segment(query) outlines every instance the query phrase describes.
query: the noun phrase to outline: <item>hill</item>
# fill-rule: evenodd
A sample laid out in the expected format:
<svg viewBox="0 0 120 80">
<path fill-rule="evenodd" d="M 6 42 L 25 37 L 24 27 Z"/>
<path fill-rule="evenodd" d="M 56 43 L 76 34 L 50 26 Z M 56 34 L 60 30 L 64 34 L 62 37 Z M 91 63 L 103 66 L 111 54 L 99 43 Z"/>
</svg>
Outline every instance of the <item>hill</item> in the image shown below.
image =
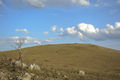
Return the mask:
<svg viewBox="0 0 120 80">
<path fill-rule="evenodd" d="M 55 44 L 53 45 L 45 45 L 32 47 L 26 48 L 23 49 L 24 55 L 23 57 L 24 61 L 25 62 L 29 64 L 30 63 L 43 64 L 43 65 L 55 67 L 60 68 L 65 68 L 69 69 L 70 68 L 79 69 L 96 72 L 112 72 L 112 71 L 116 72 L 120 71 L 120 63 L 119 65 L 120 59 L 120 51 L 106 48 L 95 45 L 89 44 Z M 10 51 L 0 52 L 0 57 L 9 57 L 17 59 L 16 58 L 18 57 L 17 52 L 18 51 L 12 50 L 14 51 Z"/>
</svg>

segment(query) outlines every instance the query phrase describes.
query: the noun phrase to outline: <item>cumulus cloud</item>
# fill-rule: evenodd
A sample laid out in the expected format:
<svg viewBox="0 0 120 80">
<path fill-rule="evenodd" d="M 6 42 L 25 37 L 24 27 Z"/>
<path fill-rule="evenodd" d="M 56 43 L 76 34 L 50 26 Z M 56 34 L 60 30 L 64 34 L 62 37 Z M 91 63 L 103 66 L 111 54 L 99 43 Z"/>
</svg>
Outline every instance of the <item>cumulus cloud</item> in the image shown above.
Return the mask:
<svg viewBox="0 0 120 80">
<path fill-rule="evenodd" d="M 78 24 L 77 26 L 80 31 L 90 33 L 95 33 L 99 31 L 99 29 L 97 28 L 95 29 L 93 25 L 84 23 L 80 23 L 82 24 Z"/>
<path fill-rule="evenodd" d="M 20 32 L 29 33 L 27 29 L 16 29 L 16 32 Z"/>
<path fill-rule="evenodd" d="M 106 25 L 106 28 L 101 29 L 97 28 L 96 28 L 91 24 L 81 23 L 76 26 L 69 27 L 65 29 L 59 30 L 59 35 L 62 36 L 69 36 L 82 38 L 86 38 L 97 41 L 113 40 L 120 40 L 120 35 L 119 37 L 120 33 L 120 22 L 116 22 L 114 26 L 109 24 Z"/>
<path fill-rule="evenodd" d="M 83 38 L 83 34 L 80 32 L 78 32 L 77 35 L 79 38 Z"/>
<path fill-rule="evenodd" d="M 52 32 L 53 31 L 56 31 L 56 25 L 55 25 L 51 27 Z"/>
<path fill-rule="evenodd" d="M 66 33 L 71 34 L 69 35 L 74 35 L 78 32 L 77 31 L 74 26 L 72 27 L 70 27 L 66 28 Z"/>
<path fill-rule="evenodd" d="M 68 36 L 66 35 L 72 36 L 76 36 L 82 38 L 83 36 L 84 35 L 80 32 L 78 30 L 75 26 L 71 26 L 73 27 L 69 27 L 65 29 L 61 28 L 60 29 L 58 35 L 63 36 Z"/>
<path fill-rule="evenodd" d="M 49 32 L 43 32 L 43 34 L 47 35 Z"/>
</svg>

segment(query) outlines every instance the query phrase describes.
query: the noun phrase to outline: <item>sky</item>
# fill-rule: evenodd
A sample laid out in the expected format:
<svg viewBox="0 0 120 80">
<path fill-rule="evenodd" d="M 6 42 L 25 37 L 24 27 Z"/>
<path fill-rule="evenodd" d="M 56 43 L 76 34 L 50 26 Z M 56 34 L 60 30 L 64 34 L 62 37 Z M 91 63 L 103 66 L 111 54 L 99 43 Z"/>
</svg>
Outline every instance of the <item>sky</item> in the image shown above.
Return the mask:
<svg viewBox="0 0 120 80">
<path fill-rule="evenodd" d="M 105 47 L 120 50 L 120 13 L 120 0 L 0 0 L 0 51 L 14 49 L 16 45 L 22 41 L 24 43 L 23 47 L 34 46 L 38 45 L 53 44 L 74 43 L 83 43 L 99 45 Z"/>
</svg>

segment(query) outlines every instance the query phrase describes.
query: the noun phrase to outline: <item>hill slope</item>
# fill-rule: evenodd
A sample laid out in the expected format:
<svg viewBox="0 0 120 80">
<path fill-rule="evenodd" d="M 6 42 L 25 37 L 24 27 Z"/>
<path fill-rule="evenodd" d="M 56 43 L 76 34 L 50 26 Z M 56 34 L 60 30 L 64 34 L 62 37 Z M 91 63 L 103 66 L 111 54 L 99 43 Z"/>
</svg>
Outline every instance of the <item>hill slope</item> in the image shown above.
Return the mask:
<svg viewBox="0 0 120 80">
<path fill-rule="evenodd" d="M 33 47 L 25 48 L 23 49 L 24 55 L 24 61 L 28 63 L 35 63 L 39 64 L 50 65 L 59 68 L 74 68 L 91 71 L 105 71 L 103 72 L 112 71 L 120 71 L 120 63 L 119 65 L 120 59 L 120 51 L 110 49 L 94 45 L 88 44 L 58 44 L 56 45 L 46 45 Z M 0 52 L 0 57 L 6 56 L 9 57 L 16 58 L 18 57 L 16 51 L 8 51 L 4 52 Z"/>
</svg>

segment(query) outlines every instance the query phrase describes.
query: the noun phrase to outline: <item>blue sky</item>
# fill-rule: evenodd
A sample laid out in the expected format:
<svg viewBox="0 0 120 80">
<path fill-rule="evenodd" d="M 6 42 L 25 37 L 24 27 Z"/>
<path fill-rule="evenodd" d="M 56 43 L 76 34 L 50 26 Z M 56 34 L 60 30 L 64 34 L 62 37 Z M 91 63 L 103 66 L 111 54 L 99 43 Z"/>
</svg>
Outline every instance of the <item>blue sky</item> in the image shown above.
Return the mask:
<svg viewBox="0 0 120 80">
<path fill-rule="evenodd" d="M 0 47 L 0 51 L 11 49 L 10 45 L 6 44 L 9 42 L 5 39 L 12 37 L 19 36 L 29 36 L 36 39 L 36 40 L 41 42 L 41 44 L 51 44 L 70 43 L 86 43 L 95 44 L 110 48 L 116 49 L 120 49 L 120 42 L 119 44 L 120 36 L 120 8 L 120 0 L 50 0 L 52 1 L 46 0 L 15 0 L 17 1 L 11 0 L 0 0 Z M 24 29 L 25 29 L 30 33 L 24 33 Z M 17 32 L 16 29 L 20 29 Z M 60 29 L 64 29 L 61 32 Z M 79 33 L 81 34 L 79 36 L 78 32 Z M 108 24 L 110 25 L 105 25 Z"/>
</svg>

